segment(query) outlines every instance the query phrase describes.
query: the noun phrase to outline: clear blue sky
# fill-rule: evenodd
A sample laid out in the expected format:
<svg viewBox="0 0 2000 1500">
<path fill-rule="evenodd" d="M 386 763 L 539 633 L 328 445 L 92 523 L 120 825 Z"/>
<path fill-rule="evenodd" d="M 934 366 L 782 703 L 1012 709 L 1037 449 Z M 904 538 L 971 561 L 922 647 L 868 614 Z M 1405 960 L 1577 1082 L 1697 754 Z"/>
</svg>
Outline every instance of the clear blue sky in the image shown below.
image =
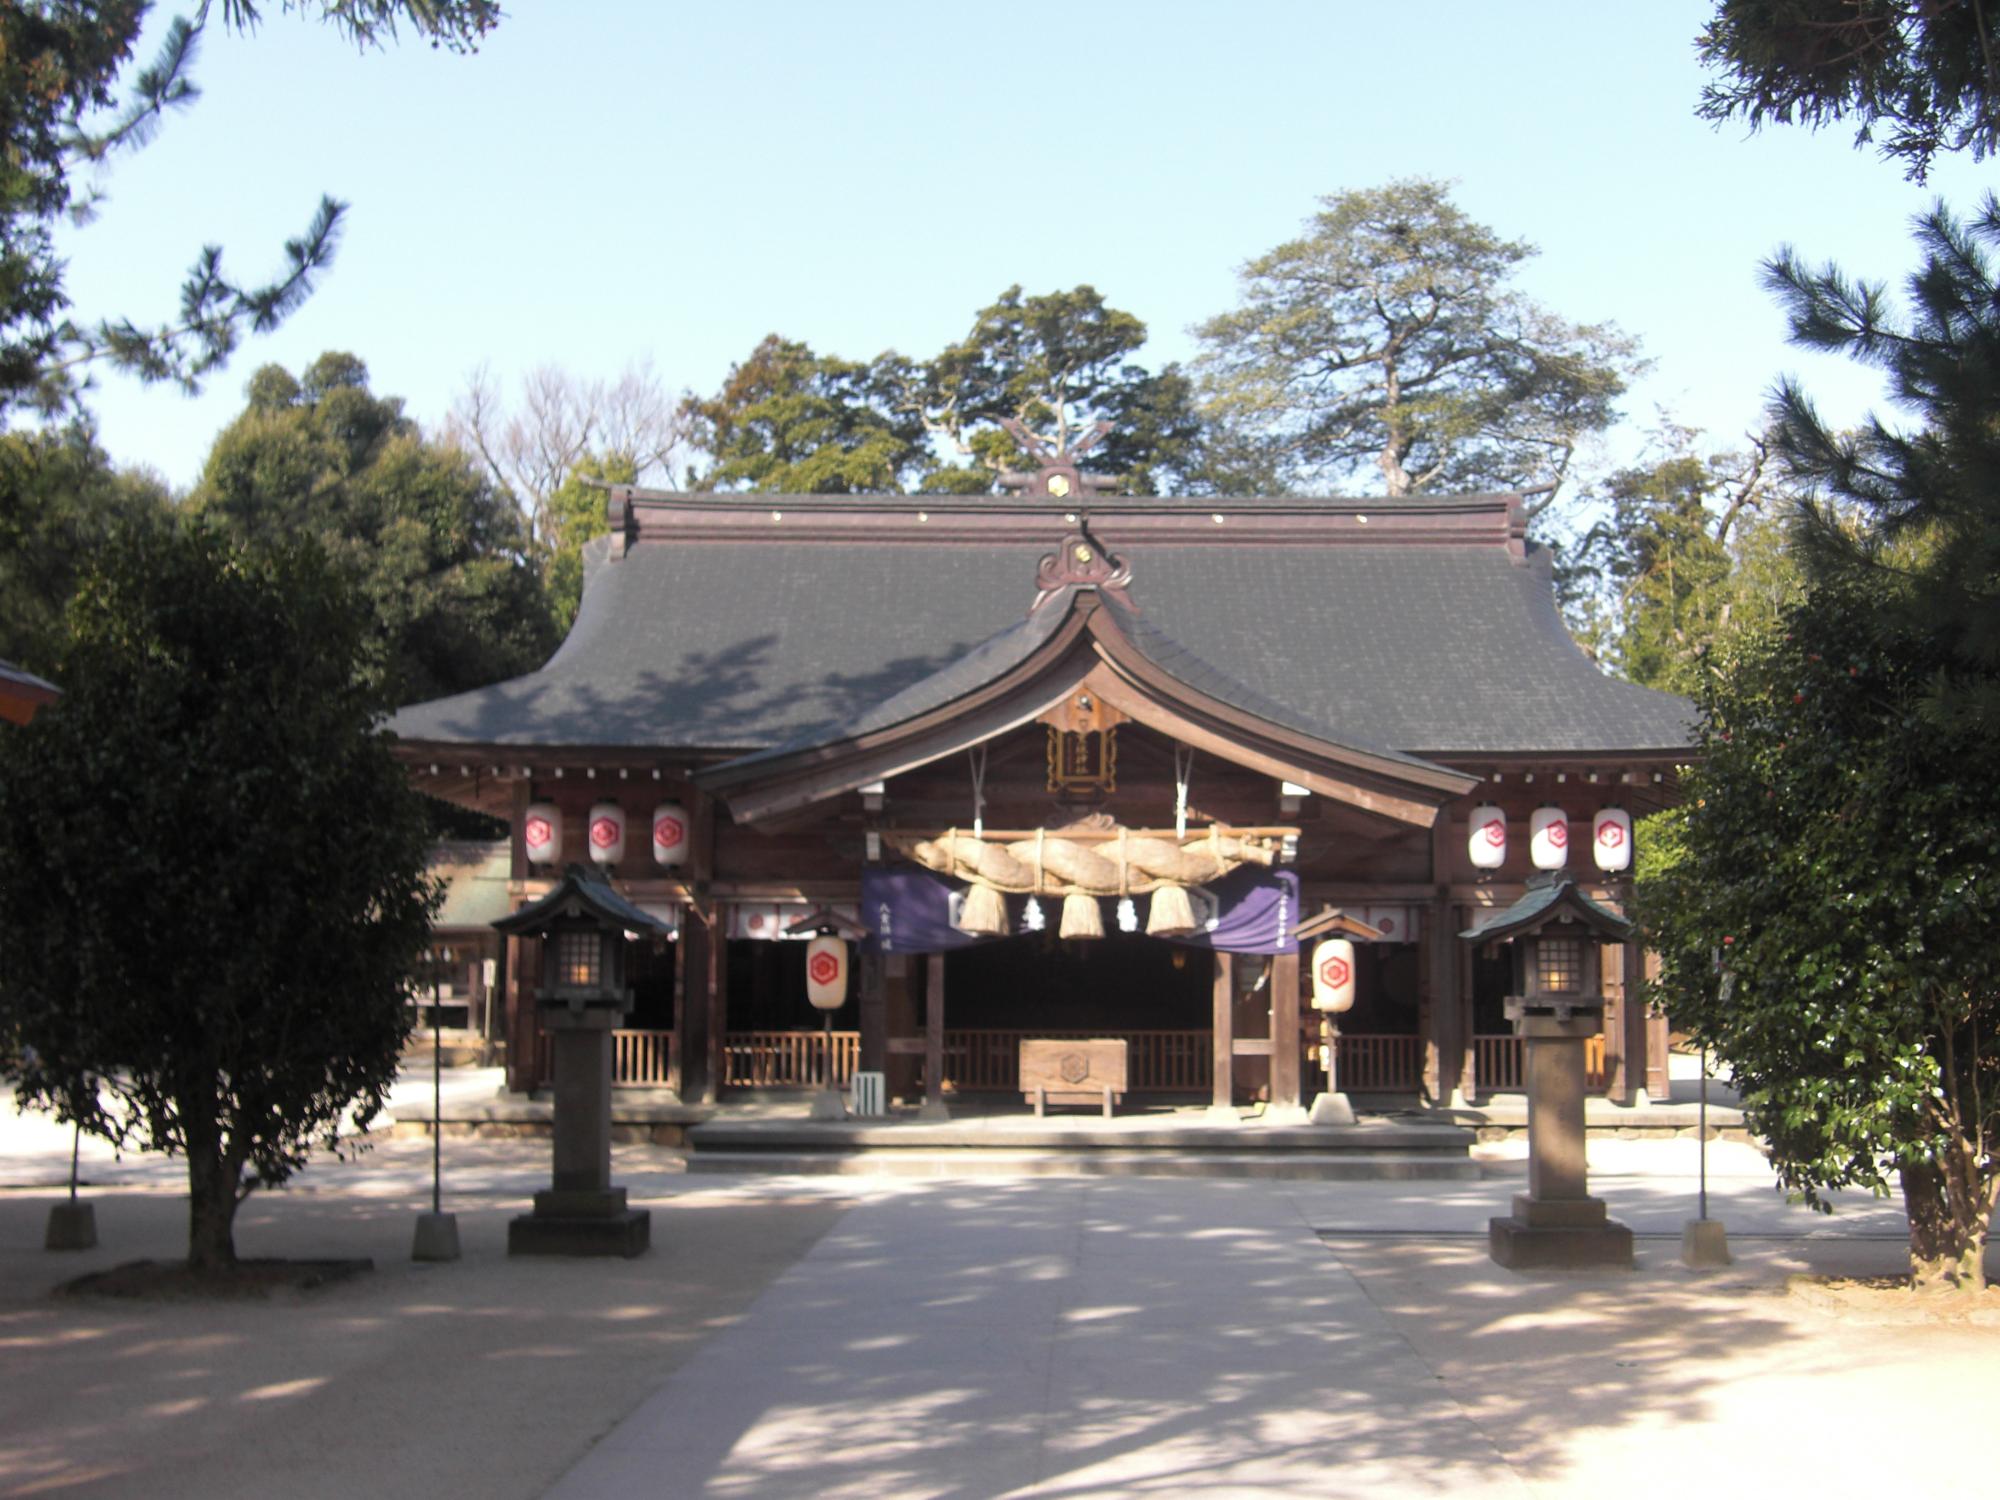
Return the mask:
<svg viewBox="0 0 2000 1500">
<path fill-rule="evenodd" d="M 1189 325 L 1233 305 L 1237 266 L 1294 234 L 1320 195 L 1417 174 L 1451 179 L 1468 214 L 1541 248 L 1522 285 L 1572 321 L 1612 320 L 1640 338 L 1657 368 L 1626 400 L 1627 422 L 1599 461 L 1634 452 L 1658 405 L 1728 444 L 1755 421 L 1774 376 L 1793 369 L 1841 420 L 1860 415 L 1879 389 L 1866 372 L 1790 349 L 1756 267 L 1781 242 L 1871 276 L 1900 278 L 1912 261 L 1906 221 L 1936 194 L 1967 210 L 1996 177 L 1992 167 L 1950 160 L 1923 189 L 1836 130 L 1717 131 L 1692 116 L 1702 79 L 1691 44 L 1710 6 L 1700 0 L 1391 4 L 1346 0 L 959 5 L 520 0 L 478 56 L 456 57 L 411 44 L 358 56 L 325 26 L 274 14 L 255 38 L 214 36 L 201 59 L 202 99 L 111 173 L 102 217 L 70 239 L 70 289 L 82 314 L 164 318 L 192 253 L 212 239 L 241 276 L 264 275 L 325 190 L 353 204 L 338 262 L 311 303 L 276 335 L 250 341 L 199 400 L 107 375 L 93 402 L 110 452 L 188 486 L 259 363 L 300 367 L 326 348 L 350 350 L 427 425 L 439 418 L 482 361 L 507 383 L 540 361 L 599 376 L 646 357 L 670 387 L 708 391 L 767 332 L 848 356 L 934 353 L 1012 282 L 1034 293 L 1088 283 L 1150 325 L 1150 363 L 1190 356 Z"/>
</svg>

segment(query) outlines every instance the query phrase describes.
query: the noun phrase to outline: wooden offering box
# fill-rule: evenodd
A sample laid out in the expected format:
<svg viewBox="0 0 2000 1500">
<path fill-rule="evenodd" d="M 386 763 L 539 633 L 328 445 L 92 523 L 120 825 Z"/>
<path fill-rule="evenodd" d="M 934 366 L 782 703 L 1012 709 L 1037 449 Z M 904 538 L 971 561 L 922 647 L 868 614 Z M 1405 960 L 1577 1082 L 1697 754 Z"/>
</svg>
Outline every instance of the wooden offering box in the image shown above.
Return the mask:
<svg viewBox="0 0 2000 1500">
<path fill-rule="evenodd" d="M 1047 1104 L 1101 1104 L 1105 1119 L 1111 1117 L 1127 1086 L 1128 1043 L 1122 1039 L 1057 1040 L 1025 1039 L 1020 1042 L 1019 1085 L 1025 1099 L 1033 1104 L 1037 1117 L 1043 1116 Z"/>
</svg>

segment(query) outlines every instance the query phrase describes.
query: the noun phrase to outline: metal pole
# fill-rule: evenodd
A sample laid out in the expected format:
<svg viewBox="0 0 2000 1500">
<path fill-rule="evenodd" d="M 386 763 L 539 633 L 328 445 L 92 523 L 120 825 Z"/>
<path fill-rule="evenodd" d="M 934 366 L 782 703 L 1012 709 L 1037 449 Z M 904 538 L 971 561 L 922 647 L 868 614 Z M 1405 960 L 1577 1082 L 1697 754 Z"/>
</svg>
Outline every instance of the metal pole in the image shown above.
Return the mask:
<svg viewBox="0 0 2000 1500">
<path fill-rule="evenodd" d="M 1708 1048 L 1704 1041 L 1701 1051 L 1701 1071 L 1699 1091 L 1698 1129 L 1699 1163 L 1698 1219 L 1707 1220 L 1706 1162 L 1708 1085 L 1709 1068 Z"/>
<path fill-rule="evenodd" d="M 433 953 L 432 972 L 433 1004 L 433 1083 L 433 1214 L 441 1212 L 441 1147 L 442 1129 L 441 1106 L 441 1002 L 439 990 L 438 964 Z"/>
<path fill-rule="evenodd" d="M 81 1123 L 79 1117 L 73 1124 L 72 1160 L 70 1165 L 69 1186 L 69 1198 L 72 1205 L 77 1201 Z"/>
</svg>

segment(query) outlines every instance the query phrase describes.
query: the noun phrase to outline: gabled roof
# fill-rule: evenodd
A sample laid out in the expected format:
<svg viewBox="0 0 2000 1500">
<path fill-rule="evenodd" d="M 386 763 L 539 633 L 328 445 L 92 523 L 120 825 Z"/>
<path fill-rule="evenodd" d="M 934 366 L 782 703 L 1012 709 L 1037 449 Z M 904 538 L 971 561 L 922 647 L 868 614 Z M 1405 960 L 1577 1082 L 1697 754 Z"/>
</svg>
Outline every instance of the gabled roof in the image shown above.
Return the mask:
<svg viewBox="0 0 2000 1500">
<path fill-rule="evenodd" d="M 1389 818 L 1429 826 L 1440 806 L 1478 785 L 1474 776 L 1397 752 L 1344 743 L 1194 659 L 1119 602 L 1119 591 L 1085 586 L 1048 592 L 1027 620 L 969 652 L 966 657 L 832 731 L 799 736 L 782 746 L 710 767 L 696 774 L 697 783 L 724 796 L 738 822 L 774 816 L 940 759 L 1037 718 L 1076 693 L 1085 693 L 1132 720 L 1236 762 L 1301 783 L 1316 792 Z M 1077 533 L 1063 545 L 1089 551 L 1092 539 Z"/>
<path fill-rule="evenodd" d="M 622 928 L 628 932 L 670 936 L 673 929 L 624 897 L 600 874 L 571 863 L 552 890 L 517 911 L 490 924 L 497 930 L 508 935 L 546 934 L 560 919 L 587 916 L 608 928 Z"/>
<path fill-rule="evenodd" d="M 1459 936 L 1477 942 L 1496 942 L 1531 933 L 1553 922 L 1576 919 L 1611 941 L 1620 941 L 1631 934 L 1632 924 L 1628 919 L 1585 896 L 1572 880 L 1559 874 L 1539 874 L 1530 880 L 1527 891 L 1509 907 L 1489 915 Z"/>
<path fill-rule="evenodd" d="M 1039 560 L 1077 522 L 1058 502 L 1017 498 L 696 496 L 614 493 L 617 529 L 593 547 L 582 611 L 568 639 L 543 669 L 505 683 L 401 710 L 389 726 L 406 740 L 433 747 L 595 747 L 686 751 L 714 759 L 836 735 L 954 686 L 949 668 L 986 673 L 1000 654 L 1030 650 L 1037 626 L 1027 617 Z M 1203 680 L 1223 698 L 1347 744 L 1420 757 L 1520 753 L 1673 752 L 1690 744 L 1691 707 L 1682 699 L 1606 678 L 1573 645 L 1557 613 L 1546 554 L 1523 537 L 1517 500 L 1503 496 L 1414 501 L 1091 499 L 1093 528 L 1132 571 L 1133 633 L 1182 680 Z"/>
</svg>

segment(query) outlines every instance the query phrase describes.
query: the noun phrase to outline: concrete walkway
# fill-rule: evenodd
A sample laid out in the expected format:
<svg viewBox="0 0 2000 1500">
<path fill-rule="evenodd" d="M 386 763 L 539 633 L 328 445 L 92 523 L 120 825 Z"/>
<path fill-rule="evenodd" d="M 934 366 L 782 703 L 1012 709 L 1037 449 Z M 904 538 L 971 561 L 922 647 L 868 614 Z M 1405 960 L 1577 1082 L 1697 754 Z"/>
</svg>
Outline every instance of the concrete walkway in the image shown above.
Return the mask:
<svg viewBox="0 0 2000 1500">
<path fill-rule="evenodd" d="M 670 1151 L 618 1148 L 613 1172 L 655 1215 L 655 1251 L 632 1263 L 517 1261 L 504 1255 L 504 1224 L 548 1171 L 545 1142 L 446 1142 L 447 1204 L 460 1214 L 464 1261 L 419 1267 L 406 1259 L 415 1210 L 427 1206 L 428 1143 L 387 1141 L 353 1165 L 318 1161 L 291 1190 L 252 1198 L 238 1232 L 244 1255 L 373 1255 L 375 1272 L 324 1291 L 263 1302 L 132 1304 L 50 1297 L 53 1286 L 80 1271 L 183 1248 L 179 1164 L 84 1153 L 104 1245 L 72 1258 L 38 1248 L 68 1137 L 30 1119 L 0 1124 L 0 1496 L 152 1497 L 610 1497 L 1365 1496 L 1684 1496 L 1717 1474 L 1775 1491 L 1875 1497 L 1909 1487 L 1909 1434 L 1984 1431 L 2000 1366 L 2000 1318 L 1863 1327 L 1785 1293 L 1791 1271 L 1892 1274 L 1903 1261 L 1897 1206 L 1855 1199 L 1829 1220 L 1786 1205 L 1754 1150 L 1711 1147 L 1713 1211 L 1729 1225 L 1737 1266 L 1702 1278 L 1677 1265 L 1679 1224 L 1692 1212 L 1694 1141 L 1592 1141 L 1594 1185 L 1642 1236 L 1633 1274 L 1530 1281 L 1485 1259 L 1482 1226 L 1522 1183 L 1519 1160 L 1495 1159 L 1477 1182 L 1343 1183 L 1159 1179 L 688 1179 Z M 1990 1454 L 1964 1476 L 1981 1493 L 1996 1483 Z"/>
</svg>

